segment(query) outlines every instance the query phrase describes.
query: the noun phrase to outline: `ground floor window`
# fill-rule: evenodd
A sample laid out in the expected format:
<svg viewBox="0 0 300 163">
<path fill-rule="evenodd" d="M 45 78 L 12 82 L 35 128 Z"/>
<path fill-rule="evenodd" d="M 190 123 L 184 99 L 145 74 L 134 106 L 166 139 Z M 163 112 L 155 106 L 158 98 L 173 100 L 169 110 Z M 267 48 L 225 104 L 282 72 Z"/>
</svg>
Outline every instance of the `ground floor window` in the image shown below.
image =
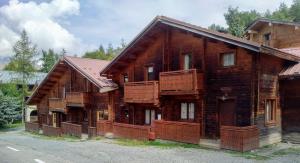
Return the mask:
<svg viewBox="0 0 300 163">
<path fill-rule="evenodd" d="M 106 108 L 105 110 L 101 110 L 97 112 L 97 120 L 108 120 L 108 111 Z"/>
<path fill-rule="evenodd" d="M 151 124 L 154 119 L 155 121 L 155 110 L 146 109 L 145 112 L 145 124 L 150 125 Z"/>
<path fill-rule="evenodd" d="M 52 113 L 52 119 L 53 127 L 57 127 L 57 114 L 56 113 Z"/>
<path fill-rule="evenodd" d="M 195 106 L 195 104 L 193 103 L 181 103 L 181 119 L 184 120 L 194 120 Z"/>
<path fill-rule="evenodd" d="M 274 99 L 266 99 L 265 104 L 265 122 L 269 124 L 270 123 L 275 123 L 276 117 L 276 100 Z"/>
</svg>

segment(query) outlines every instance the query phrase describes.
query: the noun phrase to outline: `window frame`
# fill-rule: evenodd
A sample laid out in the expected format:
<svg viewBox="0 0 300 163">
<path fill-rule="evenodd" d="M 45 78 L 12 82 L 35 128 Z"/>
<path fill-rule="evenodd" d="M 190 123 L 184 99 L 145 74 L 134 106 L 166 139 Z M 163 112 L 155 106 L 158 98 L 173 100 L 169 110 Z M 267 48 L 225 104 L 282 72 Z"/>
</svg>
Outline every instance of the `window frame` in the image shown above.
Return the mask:
<svg viewBox="0 0 300 163">
<path fill-rule="evenodd" d="M 195 120 L 196 104 L 193 102 L 180 102 L 180 120 L 183 121 L 195 121 Z M 183 118 L 182 115 L 182 105 L 185 104 L 186 104 L 186 118 Z M 191 112 L 192 104 L 193 106 L 193 118 L 190 117 Z"/>
<path fill-rule="evenodd" d="M 145 81 L 154 81 L 155 79 L 155 68 L 154 64 L 148 64 L 144 66 L 144 75 Z M 152 67 L 152 73 L 151 71 L 152 74 L 152 78 L 154 78 L 150 80 L 149 76 L 150 78 L 149 73 L 149 68 Z"/>
<path fill-rule="evenodd" d="M 277 121 L 277 99 L 275 98 L 268 98 L 263 102 L 265 102 L 264 107 L 264 112 L 265 124 L 266 126 L 275 125 Z M 268 121 L 267 116 L 269 116 L 267 112 L 267 109 L 268 101 L 272 101 L 273 107 L 272 113 L 271 113 L 273 117 L 273 119 L 269 120 Z"/>
<path fill-rule="evenodd" d="M 263 34 L 263 44 L 269 46 L 270 46 L 272 37 L 271 34 L 271 32 L 270 32 Z M 268 37 L 268 40 L 265 39 Z"/>
<path fill-rule="evenodd" d="M 97 121 L 106 120 L 108 120 L 108 109 L 100 109 L 102 110 L 98 110 L 97 113 Z"/>
<path fill-rule="evenodd" d="M 219 66 L 223 68 L 228 68 L 233 67 L 237 65 L 237 56 L 235 51 L 230 51 L 228 52 L 220 53 L 219 56 L 219 60 L 218 58 L 219 62 Z M 225 66 L 224 63 L 224 56 L 229 54 L 233 54 L 233 60 L 234 58 L 233 65 L 231 65 Z"/>
<path fill-rule="evenodd" d="M 124 73 L 123 76 L 123 83 L 128 83 L 129 82 L 129 78 L 128 73 Z M 127 78 L 127 82 L 126 80 Z"/>
<path fill-rule="evenodd" d="M 188 70 L 193 69 L 193 54 L 190 52 L 185 52 L 187 53 L 183 53 L 182 56 L 182 68 L 183 70 Z M 186 60 L 185 60 L 187 55 L 188 57 L 189 55 L 189 60 L 188 64 L 189 64 L 187 69 L 185 67 Z"/>
</svg>

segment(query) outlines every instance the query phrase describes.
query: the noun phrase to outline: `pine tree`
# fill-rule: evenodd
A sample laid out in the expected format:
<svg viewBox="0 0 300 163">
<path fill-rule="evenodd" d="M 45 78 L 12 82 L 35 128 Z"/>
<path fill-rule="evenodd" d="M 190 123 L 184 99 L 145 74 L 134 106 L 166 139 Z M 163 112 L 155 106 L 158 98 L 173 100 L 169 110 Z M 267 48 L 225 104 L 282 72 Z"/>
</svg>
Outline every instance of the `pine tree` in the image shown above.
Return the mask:
<svg viewBox="0 0 300 163">
<path fill-rule="evenodd" d="M 36 69 L 35 67 L 36 63 L 35 57 L 37 56 L 36 45 L 33 45 L 29 39 L 29 38 L 25 30 L 23 30 L 21 34 L 20 40 L 16 42 L 13 48 L 14 54 L 10 59 L 10 63 L 5 68 L 6 70 L 10 70 L 15 71 L 21 74 L 23 78 L 19 81 L 18 81 L 22 86 L 21 94 L 22 100 L 21 99 L 22 117 L 22 121 L 24 121 L 25 98 L 28 93 L 27 81 L 31 78 Z"/>
</svg>

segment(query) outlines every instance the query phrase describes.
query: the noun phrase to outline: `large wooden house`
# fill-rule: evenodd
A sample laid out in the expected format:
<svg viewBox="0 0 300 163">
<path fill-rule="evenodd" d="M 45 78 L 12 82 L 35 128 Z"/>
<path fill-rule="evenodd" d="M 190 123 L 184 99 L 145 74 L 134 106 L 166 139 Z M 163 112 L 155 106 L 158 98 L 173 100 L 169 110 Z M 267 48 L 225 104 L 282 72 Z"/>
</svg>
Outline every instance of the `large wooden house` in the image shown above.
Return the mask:
<svg viewBox="0 0 300 163">
<path fill-rule="evenodd" d="M 102 72 L 101 74 L 111 79 L 119 85 L 119 89 L 114 92 L 117 103 L 113 105 L 115 114 L 113 121 L 124 124 L 131 124 L 133 128 L 140 126 L 150 126 L 157 138 L 194 143 L 205 142 L 205 139 L 221 139 L 221 146 L 226 147 L 241 144 L 236 138 L 244 135 L 249 138 L 254 146 L 258 144 L 258 137 L 261 145 L 281 141 L 281 111 L 278 76 L 286 67 L 294 65 L 299 61 L 300 57 L 291 54 L 283 50 L 259 43 L 238 38 L 230 35 L 212 31 L 193 25 L 165 17 L 156 17 Z M 235 137 L 231 134 L 238 134 L 244 133 Z M 247 138 L 240 138 L 242 142 Z"/>
<path fill-rule="evenodd" d="M 100 60 L 71 57 L 64 56 L 63 58 L 59 60 L 39 86 L 36 89 L 33 94 L 28 100 L 28 104 L 33 105 L 37 105 L 38 113 L 38 124 L 28 122 L 27 125 L 29 129 L 34 130 L 41 128 L 46 135 L 59 135 L 63 133 L 81 137 L 81 133 L 86 133 L 95 134 L 95 129 L 98 116 L 100 116 L 108 118 L 108 97 L 107 92 L 117 88 L 115 84 L 110 80 L 109 80 L 104 77 L 100 77 L 99 72 L 110 62 Z"/>
<path fill-rule="evenodd" d="M 296 56 L 300 56 L 300 24 L 296 23 L 281 21 L 272 20 L 266 19 L 259 19 L 255 21 L 247 28 L 246 35 L 249 40 L 273 47 L 278 48 L 285 52 L 290 53 Z M 289 138 L 288 141 L 300 142 L 300 140 L 290 138 L 290 133 L 296 132 L 299 133 L 300 131 L 300 80 L 299 76 L 300 72 L 300 64 L 294 64 L 287 67 L 279 74 L 280 83 L 279 83 L 281 99 L 281 120 L 282 124 L 283 136 L 285 136 L 285 139 Z"/>
<path fill-rule="evenodd" d="M 281 127 L 282 97 L 279 78 L 282 73 L 287 73 L 287 69 L 296 65 L 300 61 L 300 57 L 287 50 L 253 40 L 253 34 L 248 35 L 250 41 L 203 28 L 163 16 L 158 16 L 136 36 L 122 52 L 110 63 L 100 61 L 66 57 L 58 63 L 29 100 L 29 104 L 37 104 L 39 109 L 39 123 L 48 126 L 61 127 L 64 134 L 77 133 L 80 128 L 91 135 L 104 135 L 108 133 L 113 133 L 115 137 L 121 137 L 137 139 L 162 139 L 190 143 L 209 145 L 223 148 L 243 151 L 253 149 L 264 145 L 281 141 Z M 91 66 L 99 68 L 90 75 L 86 75 Z M 78 128 L 72 127 L 75 122 Z M 256 25 L 248 28 L 253 30 Z"/>
</svg>

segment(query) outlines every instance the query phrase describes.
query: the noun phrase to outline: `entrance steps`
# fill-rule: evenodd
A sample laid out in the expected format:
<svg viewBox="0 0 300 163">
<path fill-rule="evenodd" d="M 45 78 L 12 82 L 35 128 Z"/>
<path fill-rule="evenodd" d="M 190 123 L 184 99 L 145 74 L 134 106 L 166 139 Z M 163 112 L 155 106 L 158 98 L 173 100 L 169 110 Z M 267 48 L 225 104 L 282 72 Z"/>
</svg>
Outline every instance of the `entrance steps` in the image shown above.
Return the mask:
<svg viewBox="0 0 300 163">
<path fill-rule="evenodd" d="M 199 145 L 207 148 L 218 149 L 220 149 L 220 139 L 200 139 Z"/>
<path fill-rule="evenodd" d="M 287 133 L 283 133 L 282 141 L 285 142 L 287 142 L 295 144 L 300 144 L 300 132 L 291 132 Z"/>
<path fill-rule="evenodd" d="M 81 136 L 81 140 L 88 140 L 88 134 L 82 134 Z"/>
</svg>

